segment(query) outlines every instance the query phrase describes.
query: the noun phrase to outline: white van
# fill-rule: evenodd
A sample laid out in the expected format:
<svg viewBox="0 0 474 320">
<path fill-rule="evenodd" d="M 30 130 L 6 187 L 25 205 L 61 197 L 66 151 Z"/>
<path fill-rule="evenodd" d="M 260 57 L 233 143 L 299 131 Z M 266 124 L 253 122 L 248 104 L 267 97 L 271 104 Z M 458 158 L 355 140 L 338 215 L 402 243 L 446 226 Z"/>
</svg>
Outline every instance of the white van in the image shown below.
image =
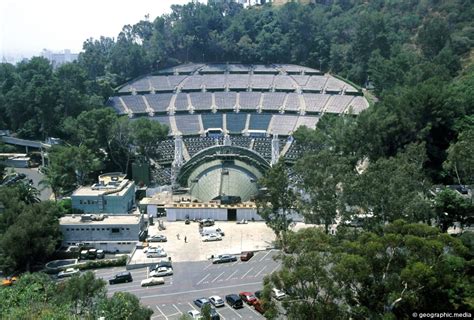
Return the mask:
<svg viewBox="0 0 474 320">
<path fill-rule="evenodd" d="M 215 226 L 211 226 L 209 227 L 203 227 L 201 231 L 201 235 L 203 236 L 207 236 L 211 234 L 219 234 L 222 236 L 226 235 L 225 234 L 221 229 Z"/>
</svg>

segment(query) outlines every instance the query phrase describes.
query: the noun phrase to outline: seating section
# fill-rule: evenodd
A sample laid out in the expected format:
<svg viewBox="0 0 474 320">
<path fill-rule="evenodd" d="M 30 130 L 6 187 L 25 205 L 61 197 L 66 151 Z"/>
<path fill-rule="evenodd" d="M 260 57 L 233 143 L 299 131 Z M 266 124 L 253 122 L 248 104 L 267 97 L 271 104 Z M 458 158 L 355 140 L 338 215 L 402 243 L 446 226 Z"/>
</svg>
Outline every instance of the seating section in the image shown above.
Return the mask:
<svg viewBox="0 0 474 320">
<path fill-rule="evenodd" d="M 169 128 L 171 128 L 170 123 L 169 117 L 167 116 L 160 116 L 156 117 L 150 117 L 149 119 L 154 121 L 158 121 L 160 124 L 165 125 Z"/>
<path fill-rule="evenodd" d="M 188 115 L 179 115 L 175 116 L 176 125 L 178 130 L 184 135 L 195 135 L 200 133 L 200 123 L 199 119 L 200 115 L 192 115 L 186 114 Z"/>
<path fill-rule="evenodd" d="M 239 93 L 239 101 L 240 109 L 249 110 L 255 110 L 259 104 L 260 102 L 261 93 L 257 92 L 243 92 Z"/>
<path fill-rule="evenodd" d="M 158 185 L 167 185 L 171 184 L 171 167 L 166 167 L 160 166 L 152 170 L 152 175 L 154 179 L 154 181 L 156 181 Z"/>
<path fill-rule="evenodd" d="M 182 88 L 184 90 L 201 90 L 203 82 L 203 76 L 199 75 L 191 75 L 193 76 L 189 76 L 184 80 Z"/>
<path fill-rule="evenodd" d="M 109 98 L 106 104 L 108 106 L 114 108 L 116 112 L 120 115 L 127 114 L 127 111 L 121 101 L 120 98 L 115 96 L 116 97 L 113 97 Z"/>
<path fill-rule="evenodd" d="M 347 111 L 347 112 L 351 112 L 354 114 L 358 114 L 364 110 L 369 107 L 369 105 L 367 101 L 364 97 L 360 96 L 356 96 L 351 102 Z"/>
<path fill-rule="evenodd" d="M 166 112 L 169 106 L 173 94 L 169 93 L 164 93 L 160 94 L 145 94 L 144 96 L 148 103 L 151 108 L 156 112 Z"/>
<path fill-rule="evenodd" d="M 273 83 L 274 75 L 259 75 L 253 74 L 250 78 L 251 87 L 255 89 L 270 89 L 273 85 Z"/>
<path fill-rule="evenodd" d="M 203 83 L 206 89 L 206 90 L 213 89 L 224 89 L 225 83 L 225 79 L 223 75 L 206 75 L 203 80 Z"/>
<path fill-rule="evenodd" d="M 139 95 L 126 95 L 128 96 L 123 96 L 121 97 L 123 101 L 130 110 L 134 113 L 138 114 L 143 113 L 147 113 L 147 107 L 143 99 L 143 96 Z"/>
<path fill-rule="evenodd" d="M 172 76 L 168 76 L 167 78 L 169 82 L 171 88 L 172 87 L 174 89 L 176 87 L 187 77 L 183 75 L 174 75 Z"/>
<path fill-rule="evenodd" d="M 191 138 L 187 138 L 183 139 L 183 141 L 189 154 L 191 157 L 195 155 L 198 152 L 212 146 L 216 145 L 216 139 L 209 137 L 201 137 L 197 138 L 189 137 Z"/>
<path fill-rule="evenodd" d="M 337 95 L 333 95 L 329 101 L 327 105 L 327 107 L 325 111 L 329 113 L 342 113 L 346 108 L 354 97 L 354 96 Z"/>
<path fill-rule="evenodd" d="M 251 138 L 247 136 L 233 136 L 231 137 L 232 145 L 246 148 L 250 148 Z"/>
<path fill-rule="evenodd" d="M 191 99 L 191 103 L 195 110 L 210 110 L 212 105 L 212 93 L 206 92 L 191 92 L 193 93 L 189 93 L 189 95 Z"/>
<path fill-rule="evenodd" d="M 303 96 L 306 106 L 306 112 L 321 112 L 326 104 L 328 100 L 331 96 L 329 95 L 324 94 L 320 94 L 305 93 Z"/>
<path fill-rule="evenodd" d="M 253 149 L 258 153 L 264 158 L 268 160 L 272 159 L 271 158 L 271 138 L 254 138 L 254 140 Z"/>
<path fill-rule="evenodd" d="M 176 95 L 175 106 L 175 110 L 178 111 L 188 111 L 189 107 L 187 94 L 185 93 L 179 93 Z"/>
<path fill-rule="evenodd" d="M 302 150 L 299 146 L 299 145 L 294 142 L 296 141 L 293 141 L 291 145 L 285 155 L 285 159 L 288 161 L 294 161 L 298 160 L 301 156 L 302 154 Z"/>
<path fill-rule="evenodd" d="M 298 119 L 298 116 L 294 115 L 274 115 L 272 120 L 272 124 L 270 130 L 270 134 L 288 135 L 293 132 L 294 129 Z"/>
<path fill-rule="evenodd" d="M 246 113 L 228 113 L 226 114 L 226 118 L 227 130 L 232 134 L 240 134 L 245 128 L 246 123 L 247 115 Z"/>
<path fill-rule="evenodd" d="M 249 125 L 249 130 L 267 130 L 272 116 L 271 114 L 251 114 Z"/>
<path fill-rule="evenodd" d="M 170 84 L 167 76 L 151 76 L 153 77 L 149 77 L 149 81 L 152 89 L 153 89 L 157 91 L 167 91 L 175 89 Z"/>
<path fill-rule="evenodd" d="M 300 108 L 299 103 L 300 105 L 299 95 L 296 93 L 289 93 L 287 96 L 287 100 L 285 106 L 285 112 L 289 112 L 287 111 L 294 112 L 298 112 Z"/>
<path fill-rule="evenodd" d="M 274 92 L 270 93 L 264 93 L 263 95 L 263 99 L 262 108 L 265 110 L 277 110 L 284 105 L 285 97 L 286 97 L 286 93 L 278 92 Z"/>
<path fill-rule="evenodd" d="M 247 89 L 249 85 L 249 75 L 247 74 L 231 74 L 227 75 L 227 85 L 229 89 Z"/>
<path fill-rule="evenodd" d="M 303 75 L 292 75 L 293 80 L 295 80 L 299 86 L 304 87 L 306 86 L 310 77 L 311 76 Z"/>
<path fill-rule="evenodd" d="M 295 85 L 291 77 L 287 75 L 276 75 L 274 79 L 274 85 L 275 89 L 280 90 L 293 90 L 295 89 Z"/>
<path fill-rule="evenodd" d="M 325 76 L 321 76 L 317 75 L 319 76 L 311 76 L 306 85 L 304 89 L 310 90 L 323 91 L 324 88 L 328 79 L 329 78 Z"/>
<path fill-rule="evenodd" d="M 222 114 L 215 114 L 209 113 L 211 114 L 202 114 L 201 116 L 204 129 L 205 130 L 209 129 L 210 128 L 219 128 L 223 129 L 223 123 Z"/>
<path fill-rule="evenodd" d="M 236 92 L 216 92 L 214 93 L 215 103 L 216 105 L 218 110 L 233 110 L 236 104 L 237 94 Z"/>
<path fill-rule="evenodd" d="M 158 163 L 170 163 L 173 161 L 174 157 L 174 140 L 172 139 L 168 139 L 170 140 L 166 140 L 159 142 L 157 148 L 156 147 L 156 152 L 158 155 Z"/>
<path fill-rule="evenodd" d="M 346 83 L 338 79 L 333 77 L 329 77 L 327 82 L 326 85 L 326 91 L 333 93 L 339 93 L 343 91 L 346 86 L 348 86 Z"/>
</svg>

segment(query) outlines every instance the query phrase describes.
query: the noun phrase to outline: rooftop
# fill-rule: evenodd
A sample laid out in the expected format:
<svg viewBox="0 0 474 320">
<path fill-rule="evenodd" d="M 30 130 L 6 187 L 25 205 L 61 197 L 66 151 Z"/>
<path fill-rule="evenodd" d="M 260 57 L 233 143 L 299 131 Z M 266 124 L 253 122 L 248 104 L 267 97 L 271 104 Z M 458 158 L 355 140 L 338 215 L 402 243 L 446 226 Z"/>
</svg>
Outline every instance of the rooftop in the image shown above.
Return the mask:
<svg viewBox="0 0 474 320">
<path fill-rule="evenodd" d="M 115 225 L 138 224 L 141 219 L 141 214 L 137 214 L 115 215 L 117 214 L 109 215 L 96 215 L 86 214 L 84 215 L 67 215 L 60 218 L 60 225 L 108 225 L 106 224 Z"/>
<path fill-rule="evenodd" d="M 94 196 L 103 195 L 114 196 L 112 195 L 120 196 L 124 195 L 128 189 L 133 183 L 127 179 L 125 179 L 125 175 L 120 173 L 110 173 L 99 176 L 99 182 L 91 186 L 83 186 L 74 191 L 73 196 Z"/>
</svg>

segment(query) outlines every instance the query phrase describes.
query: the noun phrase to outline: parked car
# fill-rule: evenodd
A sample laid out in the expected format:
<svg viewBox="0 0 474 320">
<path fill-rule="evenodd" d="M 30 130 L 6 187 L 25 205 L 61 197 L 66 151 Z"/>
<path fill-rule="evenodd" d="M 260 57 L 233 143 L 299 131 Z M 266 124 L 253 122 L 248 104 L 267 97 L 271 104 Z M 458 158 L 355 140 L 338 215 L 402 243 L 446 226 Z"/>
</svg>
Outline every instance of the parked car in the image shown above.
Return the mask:
<svg viewBox="0 0 474 320">
<path fill-rule="evenodd" d="M 210 234 L 206 236 L 203 236 L 202 241 L 206 242 L 215 241 L 221 241 L 222 239 L 223 238 L 219 235 L 215 233 L 214 234 Z"/>
<path fill-rule="evenodd" d="M 167 237 L 163 235 L 156 235 L 151 237 L 150 237 L 146 240 L 149 242 L 167 242 Z"/>
<path fill-rule="evenodd" d="M 150 245 L 148 246 L 144 248 L 143 247 L 143 252 L 146 253 L 151 252 L 155 252 L 163 250 L 164 249 L 160 246 L 154 246 Z"/>
<path fill-rule="evenodd" d="M 213 226 L 215 223 L 216 222 L 212 219 L 204 219 L 200 221 L 200 226 L 204 227 Z"/>
<path fill-rule="evenodd" d="M 2 286 L 10 286 L 14 284 L 18 279 L 16 276 L 11 276 L 4 278 L 2 281 Z"/>
<path fill-rule="evenodd" d="M 161 285 L 165 283 L 165 282 L 164 278 L 160 277 L 151 277 L 146 279 L 145 279 L 141 281 L 141 286 L 144 287 L 150 286 Z"/>
<path fill-rule="evenodd" d="M 257 300 L 253 305 L 256 311 L 257 311 L 262 314 L 266 313 L 265 312 L 265 309 L 264 309 L 260 300 Z"/>
<path fill-rule="evenodd" d="M 200 308 L 201 308 L 206 304 L 210 304 L 210 301 L 206 298 L 201 298 L 197 299 L 193 301 L 196 306 Z"/>
<path fill-rule="evenodd" d="M 257 300 L 257 299 L 254 294 L 253 294 L 250 292 L 240 292 L 239 295 L 241 299 L 249 305 L 253 305 Z"/>
<path fill-rule="evenodd" d="M 103 259 L 105 256 L 104 250 L 99 249 L 98 251 L 97 249 L 96 255 L 97 259 Z"/>
<path fill-rule="evenodd" d="M 287 295 L 284 292 L 276 288 L 273 288 L 272 291 L 272 295 L 278 300 L 284 299 L 283 298 Z"/>
<path fill-rule="evenodd" d="M 223 255 L 219 255 L 212 260 L 212 263 L 215 264 L 230 262 L 234 262 L 238 260 L 237 259 L 236 257 L 232 255 L 225 254 Z"/>
<path fill-rule="evenodd" d="M 220 307 L 224 306 L 224 300 L 219 296 L 213 296 L 209 297 L 209 300 L 214 307 Z"/>
<path fill-rule="evenodd" d="M 151 272 L 157 270 L 159 268 L 164 267 L 168 268 L 173 269 L 172 264 L 173 263 L 169 260 L 161 260 L 159 263 L 149 267 L 149 272 Z"/>
<path fill-rule="evenodd" d="M 243 302 L 241 298 L 236 294 L 225 295 L 226 302 L 234 309 L 243 308 Z"/>
<path fill-rule="evenodd" d="M 211 307 L 210 312 L 210 320 L 220 320 L 220 316 L 217 312 L 216 309 Z"/>
<path fill-rule="evenodd" d="M 67 269 L 58 273 L 58 278 L 62 278 L 71 277 L 80 273 L 81 272 L 77 269 L 75 268 L 67 268 Z"/>
<path fill-rule="evenodd" d="M 160 277 L 173 275 L 173 270 L 174 269 L 165 267 L 161 267 L 151 272 L 150 273 L 150 277 Z"/>
<path fill-rule="evenodd" d="M 126 271 L 117 274 L 109 280 L 109 284 L 112 285 L 112 284 L 125 283 L 132 282 L 133 280 L 133 279 L 130 272 Z"/>
<path fill-rule="evenodd" d="M 198 311 L 194 310 L 190 310 L 189 312 L 188 310 L 188 314 L 191 318 L 192 319 L 202 319 L 201 313 Z"/>
<path fill-rule="evenodd" d="M 237 221 L 237 224 L 246 224 L 249 222 L 247 220 L 243 219 L 239 221 Z"/>
<path fill-rule="evenodd" d="M 253 294 L 259 299 L 261 299 L 262 293 L 262 291 L 260 290 L 257 291 Z"/>
<path fill-rule="evenodd" d="M 254 255 L 254 252 L 253 251 L 249 251 L 247 252 L 242 252 L 240 258 L 241 261 L 247 261 L 251 259 Z"/>
<path fill-rule="evenodd" d="M 155 258 L 166 257 L 167 255 L 167 254 L 164 250 L 160 249 L 162 250 L 152 250 L 147 252 L 147 258 Z"/>
</svg>

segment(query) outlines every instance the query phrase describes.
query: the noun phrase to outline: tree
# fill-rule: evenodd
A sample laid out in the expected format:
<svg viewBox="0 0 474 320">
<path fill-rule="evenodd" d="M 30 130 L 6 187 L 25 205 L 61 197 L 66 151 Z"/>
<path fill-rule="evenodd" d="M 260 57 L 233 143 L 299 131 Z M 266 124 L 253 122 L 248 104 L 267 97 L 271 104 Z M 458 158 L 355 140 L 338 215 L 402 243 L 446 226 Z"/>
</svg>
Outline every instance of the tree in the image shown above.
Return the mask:
<svg viewBox="0 0 474 320">
<path fill-rule="evenodd" d="M 445 169 L 454 174 L 456 179 L 459 184 L 474 184 L 474 128 L 461 132 L 461 133 L 457 142 L 453 143 L 448 149 L 448 157 L 444 165 Z"/>
<path fill-rule="evenodd" d="M 291 216 L 296 204 L 296 196 L 290 181 L 286 165 L 281 159 L 279 162 L 266 172 L 265 176 L 260 180 L 260 184 L 264 189 L 263 193 L 257 198 L 257 205 L 259 209 L 259 213 L 265 220 L 267 224 L 275 233 L 277 237 L 282 243 L 283 248 L 285 248 L 286 242 L 286 233 L 292 220 Z"/>
<path fill-rule="evenodd" d="M 358 232 L 340 229 L 336 237 L 327 236 L 315 228 L 308 228 L 295 233 L 289 232 L 287 251 L 279 256 L 282 261 L 282 269 L 272 274 L 267 280 L 264 291 L 264 303 L 268 303 L 269 309 L 265 315 L 271 318 L 278 316 L 278 309 L 272 307 L 268 292 L 272 286 L 286 291 L 288 298 L 281 303 L 287 318 L 308 319 L 349 318 L 358 319 L 379 318 L 392 319 L 409 317 L 413 310 L 429 310 L 433 312 L 445 310 L 466 310 L 470 308 L 470 291 L 472 287 L 469 278 L 469 264 L 465 257 L 467 251 L 460 241 L 423 224 L 410 224 L 397 220 L 394 224 L 387 225 L 380 233 Z"/>
<path fill-rule="evenodd" d="M 168 127 L 160 124 L 159 122 L 155 121 L 145 118 L 139 118 L 131 123 L 132 137 L 132 141 L 134 145 L 138 147 L 138 151 L 148 159 L 153 155 L 154 155 L 154 151 L 157 146 L 159 142 L 166 139 L 168 134 Z"/>
<path fill-rule="evenodd" d="M 145 307 L 141 306 L 137 297 L 127 292 L 115 292 L 112 297 L 101 301 L 98 308 L 100 316 L 103 316 L 107 319 L 115 319 L 119 320 L 134 319 L 150 319 L 153 311 Z"/>
<path fill-rule="evenodd" d="M 471 201 L 471 199 L 463 197 L 455 191 L 448 188 L 445 188 L 436 194 L 434 201 L 434 205 L 441 231 L 443 232 L 447 232 L 448 228 L 454 225 L 454 222 L 460 222 L 461 228 L 465 225 L 469 225 L 470 221 L 472 223 L 474 209 L 474 205 Z"/>
</svg>

